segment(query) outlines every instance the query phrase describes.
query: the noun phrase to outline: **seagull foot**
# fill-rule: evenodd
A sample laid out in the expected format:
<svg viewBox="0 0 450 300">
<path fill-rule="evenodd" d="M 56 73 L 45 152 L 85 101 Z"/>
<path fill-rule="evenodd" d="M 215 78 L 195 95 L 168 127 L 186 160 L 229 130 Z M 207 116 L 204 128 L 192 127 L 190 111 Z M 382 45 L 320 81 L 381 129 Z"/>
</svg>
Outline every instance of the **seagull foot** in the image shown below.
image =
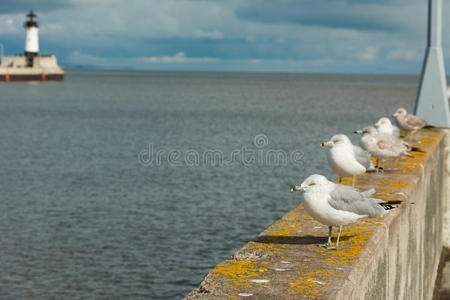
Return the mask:
<svg viewBox="0 0 450 300">
<path fill-rule="evenodd" d="M 326 243 L 325 244 L 321 244 L 317 245 L 323 248 L 326 248 L 328 250 L 337 250 L 336 246 L 332 246 L 330 243 Z"/>
<path fill-rule="evenodd" d="M 328 250 L 337 250 L 339 249 L 335 246 L 330 245 L 332 244 L 324 244 L 320 245 L 320 246 L 327 249 Z"/>
</svg>

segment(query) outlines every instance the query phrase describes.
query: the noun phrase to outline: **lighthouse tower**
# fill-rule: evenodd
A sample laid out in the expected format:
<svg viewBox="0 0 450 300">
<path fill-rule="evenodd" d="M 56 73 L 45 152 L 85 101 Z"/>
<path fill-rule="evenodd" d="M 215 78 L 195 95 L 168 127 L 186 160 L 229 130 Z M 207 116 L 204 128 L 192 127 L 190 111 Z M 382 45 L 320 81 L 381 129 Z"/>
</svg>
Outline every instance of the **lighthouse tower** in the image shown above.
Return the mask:
<svg viewBox="0 0 450 300">
<path fill-rule="evenodd" d="M 26 30 L 25 51 L 25 55 L 27 58 L 27 65 L 32 68 L 33 65 L 34 57 L 38 55 L 39 49 L 39 33 L 37 20 L 37 16 L 31 11 L 26 17 L 26 22 L 23 24 Z"/>
</svg>

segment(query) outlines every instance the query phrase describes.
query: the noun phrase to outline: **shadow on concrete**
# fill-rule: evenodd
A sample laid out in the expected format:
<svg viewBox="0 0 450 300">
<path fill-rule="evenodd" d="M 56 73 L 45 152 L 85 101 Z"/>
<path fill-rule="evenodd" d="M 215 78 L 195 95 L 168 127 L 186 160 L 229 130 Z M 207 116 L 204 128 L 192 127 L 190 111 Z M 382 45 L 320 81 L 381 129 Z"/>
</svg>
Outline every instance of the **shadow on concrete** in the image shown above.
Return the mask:
<svg viewBox="0 0 450 300">
<path fill-rule="evenodd" d="M 328 236 L 321 237 L 315 236 L 272 236 L 265 235 L 255 238 L 254 242 L 262 243 L 281 244 L 323 244 L 327 242 Z M 339 241 L 344 241 L 348 240 L 353 236 L 349 235 L 350 236 L 341 236 Z M 333 243 L 336 242 L 336 238 L 337 237 L 333 236 L 332 241 Z"/>
</svg>

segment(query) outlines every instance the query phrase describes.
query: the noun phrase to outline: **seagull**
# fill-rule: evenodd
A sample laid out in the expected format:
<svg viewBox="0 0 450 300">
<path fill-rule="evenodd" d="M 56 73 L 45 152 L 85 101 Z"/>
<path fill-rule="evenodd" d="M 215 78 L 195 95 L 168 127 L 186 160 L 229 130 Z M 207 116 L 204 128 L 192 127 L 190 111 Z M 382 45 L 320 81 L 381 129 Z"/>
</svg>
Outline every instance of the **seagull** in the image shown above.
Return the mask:
<svg viewBox="0 0 450 300">
<path fill-rule="evenodd" d="M 400 129 L 404 130 L 407 134 L 407 137 L 410 133 L 414 134 L 417 130 L 419 130 L 424 127 L 427 126 L 427 122 L 413 115 L 407 113 L 406 109 L 404 108 L 398 108 L 396 112 L 393 115 L 394 118 L 396 118 L 397 124 Z"/>
<path fill-rule="evenodd" d="M 381 117 L 375 124 L 375 126 L 379 134 L 382 135 L 392 136 L 398 139 L 400 138 L 400 131 L 398 127 L 392 124 L 392 123 L 389 118 L 385 117 Z"/>
<path fill-rule="evenodd" d="M 333 136 L 330 140 L 321 144 L 322 147 L 326 146 L 330 148 L 327 157 L 329 165 L 339 177 L 339 184 L 342 177 L 352 177 L 352 186 L 355 186 L 355 176 L 365 173 L 368 168 L 373 168 L 373 164 L 371 162 L 369 153 L 357 146 L 353 145 L 349 138 L 343 134 L 338 134 Z"/>
<path fill-rule="evenodd" d="M 383 117 L 378 120 L 374 125 L 378 131 L 378 135 L 377 139 L 382 141 L 386 141 L 392 143 L 405 145 L 408 149 L 408 152 L 412 148 L 409 143 L 400 139 L 400 130 L 397 126 L 393 125 L 392 124 L 389 118 Z"/>
<path fill-rule="evenodd" d="M 299 186 L 295 186 L 291 188 L 291 192 L 298 191 L 305 191 L 304 195 L 303 206 L 310 216 L 321 223 L 329 227 L 328 241 L 324 246 L 328 249 L 338 249 L 342 226 L 354 223 L 361 218 L 372 218 L 385 215 L 387 209 L 394 208 L 389 204 L 397 204 L 400 202 L 390 203 L 380 199 L 370 198 L 375 192 L 374 188 L 360 193 L 356 188 L 333 183 L 321 175 L 315 174 L 310 176 Z M 335 247 L 331 247 L 332 226 L 339 227 L 339 231 Z"/>
<path fill-rule="evenodd" d="M 377 165 L 379 169 L 382 169 L 381 162 L 385 159 L 398 158 L 401 154 L 411 156 L 408 152 L 408 147 L 401 142 L 397 143 L 392 142 L 385 140 L 379 140 L 378 137 L 379 135 L 377 130 L 372 126 L 368 126 L 361 131 L 356 131 L 356 133 L 362 133 L 363 135 L 361 138 L 360 143 L 361 147 L 370 153 L 374 157 L 377 159 Z"/>
</svg>

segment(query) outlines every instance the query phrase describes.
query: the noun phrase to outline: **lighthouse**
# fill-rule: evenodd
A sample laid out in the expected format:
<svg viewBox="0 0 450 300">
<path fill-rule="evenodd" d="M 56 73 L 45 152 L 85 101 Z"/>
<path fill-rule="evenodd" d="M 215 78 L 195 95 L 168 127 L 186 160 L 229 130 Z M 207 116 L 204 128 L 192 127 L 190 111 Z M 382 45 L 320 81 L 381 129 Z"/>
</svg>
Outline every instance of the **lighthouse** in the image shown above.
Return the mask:
<svg viewBox="0 0 450 300">
<path fill-rule="evenodd" d="M 24 26 L 26 32 L 25 47 L 24 55 L 8 56 L 3 56 L 0 66 L 0 81 L 11 81 L 20 80 L 24 81 L 33 80 L 64 80 L 64 70 L 58 65 L 56 57 L 54 54 L 39 54 L 39 28 L 36 14 L 32 11 L 26 15 Z"/>
<path fill-rule="evenodd" d="M 25 50 L 25 55 L 27 59 L 27 67 L 33 67 L 34 57 L 38 55 L 39 49 L 39 32 L 36 14 L 31 10 L 29 14 L 26 17 L 26 21 L 24 25 L 26 31 Z"/>
</svg>

